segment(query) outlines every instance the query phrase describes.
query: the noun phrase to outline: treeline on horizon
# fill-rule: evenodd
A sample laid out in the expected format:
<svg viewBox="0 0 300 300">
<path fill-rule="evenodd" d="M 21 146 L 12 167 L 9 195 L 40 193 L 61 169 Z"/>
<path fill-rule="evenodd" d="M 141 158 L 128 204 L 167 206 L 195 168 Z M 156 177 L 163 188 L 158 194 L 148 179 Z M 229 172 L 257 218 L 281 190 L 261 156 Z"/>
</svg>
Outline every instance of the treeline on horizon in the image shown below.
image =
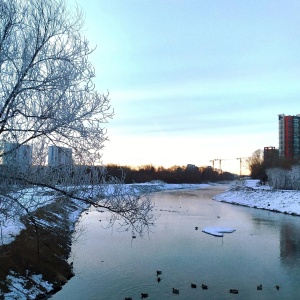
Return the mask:
<svg viewBox="0 0 300 300">
<path fill-rule="evenodd" d="M 168 183 L 178 183 L 176 184 L 185 183 L 199 183 L 214 182 L 228 180 L 234 180 L 237 175 L 227 172 L 221 172 L 211 167 L 197 167 L 193 165 L 181 166 L 173 166 L 169 168 L 165 168 L 161 166 L 157 167 L 150 165 L 146 165 L 140 166 L 136 168 L 129 166 L 125 166 L 110 164 L 106 166 L 108 176 L 112 176 L 116 177 L 120 179 L 123 177 L 126 184 L 135 183 L 141 183 L 153 181 L 158 180 Z"/>
</svg>

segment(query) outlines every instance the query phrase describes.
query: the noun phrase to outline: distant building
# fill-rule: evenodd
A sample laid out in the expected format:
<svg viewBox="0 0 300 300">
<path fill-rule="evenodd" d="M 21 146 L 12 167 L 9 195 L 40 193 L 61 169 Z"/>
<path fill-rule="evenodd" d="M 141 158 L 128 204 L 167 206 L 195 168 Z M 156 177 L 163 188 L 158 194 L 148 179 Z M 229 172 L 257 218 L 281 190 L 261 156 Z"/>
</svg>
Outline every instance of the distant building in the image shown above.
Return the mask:
<svg viewBox="0 0 300 300">
<path fill-rule="evenodd" d="M 283 157 L 290 158 L 300 158 L 300 114 L 293 116 L 285 116 L 284 114 L 280 114 L 279 117 L 279 155 Z"/>
<path fill-rule="evenodd" d="M 270 147 L 264 147 L 264 162 L 266 167 L 274 167 L 278 165 L 279 154 L 279 150 L 272 146 L 268 146 Z"/>
<path fill-rule="evenodd" d="M 196 165 L 192 164 L 187 164 L 186 169 L 187 170 L 192 171 L 193 170 L 197 170 L 198 168 Z"/>
<path fill-rule="evenodd" d="M 6 165 L 18 167 L 24 167 L 26 168 L 32 165 L 32 146 L 28 145 L 23 145 L 16 143 L 5 142 L 3 148 L 3 156 L 2 161 L 3 165 Z"/>
<path fill-rule="evenodd" d="M 61 147 L 57 146 L 49 146 L 48 151 L 48 166 L 55 167 L 65 165 L 71 165 L 73 164 L 72 153 L 72 149 L 70 148 Z"/>
</svg>

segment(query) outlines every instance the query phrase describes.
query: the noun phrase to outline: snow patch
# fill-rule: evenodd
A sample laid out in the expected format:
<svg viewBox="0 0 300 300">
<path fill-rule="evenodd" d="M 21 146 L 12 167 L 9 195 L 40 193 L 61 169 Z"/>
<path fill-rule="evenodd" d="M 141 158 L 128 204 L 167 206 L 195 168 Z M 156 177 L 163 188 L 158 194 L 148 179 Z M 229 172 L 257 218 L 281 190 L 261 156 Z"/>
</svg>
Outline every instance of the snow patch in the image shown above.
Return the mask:
<svg viewBox="0 0 300 300">
<path fill-rule="evenodd" d="M 12 271 L 11 270 L 11 274 L 6 277 L 6 281 L 10 284 L 8 286 L 11 292 L 5 293 L 3 300 L 23 300 L 34 299 L 42 293 L 50 291 L 53 289 L 53 285 L 43 280 L 41 274 L 37 275 L 33 275 L 28 279 Z M 30 280 L 36 284 L 29 289 L 25 286 L 27 286 Z"/>
<path fill-rule="evenodd" d="M 217 195 L 213 197 L 213 200 L 256 208 L 262 209 L 294 215 L 300 215 L 300 190 L 275 190 L 267 186 L 260 186 L 257 180 L 247 180 L 243 182 L 239 182 L 228 190 L 223 193 Z"/>
<path fill-rule="evenodd" d="M 20 232 L 21 230 L 25 228 L 24 224 L 19 220 L 8 220 L 5 222 L 0 222 L 0 244 L 7 244 L 11 243 Z"/>
</svg>

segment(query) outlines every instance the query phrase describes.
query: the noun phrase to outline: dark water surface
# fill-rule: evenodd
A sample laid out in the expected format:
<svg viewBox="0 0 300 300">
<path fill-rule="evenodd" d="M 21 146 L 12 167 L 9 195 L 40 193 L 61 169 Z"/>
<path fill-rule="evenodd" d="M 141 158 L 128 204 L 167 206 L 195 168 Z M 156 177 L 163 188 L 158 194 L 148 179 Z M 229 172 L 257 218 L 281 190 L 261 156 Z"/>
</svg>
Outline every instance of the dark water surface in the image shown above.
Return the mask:
<svg viewBox="0 0 300 300">
<path fill-rule="evenodd" d="M 78 230 L 83 225 L 86 231 L 73 246 L 72 258 L 76 275 L 55 295 L 50 299 L 57 300 L 73 299 L 99 300 L 121 300 L 125 298 L 140 299 L 140 293 L 149 293 L 148 299 L 164 300 L 177 299 L 300 299 L 300 217 L 292 216 L 222 203 L 211 200 L 212 195 L 219 193 L 218 187 L 209 189 L 192 191 L 188 190 L 160 192 L 152 196 L 156 206 L 155 213 L 160 216 L 150 234 L 141 239 L 132 239 L 130 232 L 118 232 L 117 227 L 105 230 L 106 220 L 105 214 L 92 210 L 79 225 Z M 221 238 L 202 233 L 201 228 L 209 226 L 234 227 L 236 231 Z M 156 270 L 162 270 L 161 281 L 157 282 Z M 239 294 L 230 294 L 228 289 L 239 289 Z M 172 293 L 172 287 L 179 289 L 179 296 Z M 201 290 L 201 283 L 208 285 L 208 290 Z M 191 289 L 191 283 L 198 284 L 196 289 Z M 259 283 L 264 288 L 260 291 L 256 290 Z M 280 285 L 280 290 L 275 289 L 275 285 Z M 195 230 L 196 225 L 200 230 Z"/>
</svg>

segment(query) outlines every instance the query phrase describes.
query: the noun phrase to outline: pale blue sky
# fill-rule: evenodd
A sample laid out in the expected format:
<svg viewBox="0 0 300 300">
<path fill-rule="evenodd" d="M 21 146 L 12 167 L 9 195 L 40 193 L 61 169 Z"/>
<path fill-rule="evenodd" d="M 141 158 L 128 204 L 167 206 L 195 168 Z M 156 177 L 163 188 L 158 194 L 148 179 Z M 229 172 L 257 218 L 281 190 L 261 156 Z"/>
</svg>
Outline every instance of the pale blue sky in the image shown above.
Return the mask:
<svg viewBox="0 0 300 300">
<path fill-rule="evenodd" d="M 266 146 L 278 146 L 278 126 L 277 115 L 282 113 L 295 115 L 300 112 L 300 1 L 228 0 L 168 0 L 88 0 L 77 0 L 85 13 L 85 34 L 91 45 L 97 47 L 91 58 L 96 71 L 95 85 L 99 92 L 109 90 L 112 107 L 115 109 L 115 118 L 107 125 L 109 139 L 103 153 L 103 162 L 130 165 L 154 164 L 164 166 L 194 164 L 201 166 L 210 164 L 209 160 L 216 158 L 227 158 L 232 160 L 224 161 L 223 168 L 232 171 L 238 171 L 239 164 L 236 158 L 249 156 L 257 149 Z M 75 1 L 68 1 L 72 6 Z"/>
</svg>

